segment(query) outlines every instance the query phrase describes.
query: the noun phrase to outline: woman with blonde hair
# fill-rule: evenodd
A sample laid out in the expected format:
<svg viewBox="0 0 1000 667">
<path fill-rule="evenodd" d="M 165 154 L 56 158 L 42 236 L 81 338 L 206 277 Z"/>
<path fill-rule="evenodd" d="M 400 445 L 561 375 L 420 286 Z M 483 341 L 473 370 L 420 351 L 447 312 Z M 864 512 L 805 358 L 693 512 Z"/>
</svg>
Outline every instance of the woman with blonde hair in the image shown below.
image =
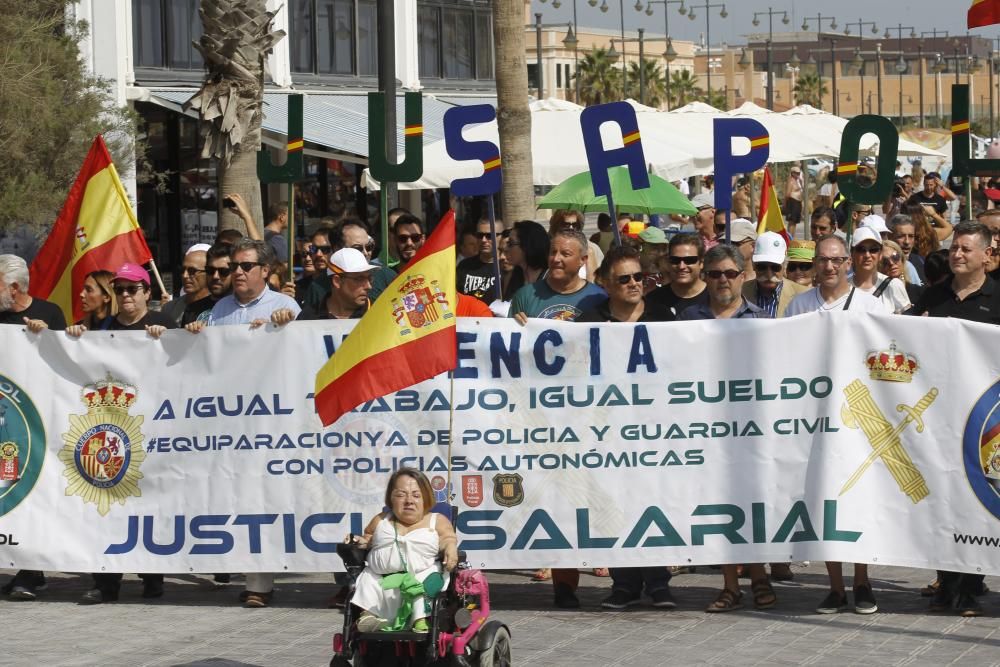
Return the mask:
<svg viewBox="0 0 1000 667">
<path fill-rule="evenodd" d="M 882 252 L 879 267 L 880 272 L 890 278 L 902 280 L 911 304 L 915 304 L 923 291 L 922 287 L 911 283 L 904 267 L 906 263 L 905 255 L 901 247 L 895 241 L 885 240 L 882 245 Z"/>
</svg>

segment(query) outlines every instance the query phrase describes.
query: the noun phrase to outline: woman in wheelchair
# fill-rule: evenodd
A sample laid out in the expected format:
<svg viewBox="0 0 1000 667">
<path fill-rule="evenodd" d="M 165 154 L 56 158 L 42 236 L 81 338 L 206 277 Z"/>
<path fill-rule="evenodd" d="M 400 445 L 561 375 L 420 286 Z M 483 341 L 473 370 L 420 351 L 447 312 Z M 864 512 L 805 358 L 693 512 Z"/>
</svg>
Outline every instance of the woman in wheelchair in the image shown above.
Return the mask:
<svg viewBox="0 0 1000 667">
<path fill-rule="evenodd" d="M 363 610 L 356 626 L 360 632 L 409 630 L 427 633 L 431 599 L 446 586 L 446 573 L 454 569 L 458 561 L 457 536 L 448 518 L 430 511 L 435 501 L 431 486 L 425 475 L 416 469 L 402 468 L 390 477 L 385 496 L 385 504 L 391 510 L 375 516 L 366 527 L 363 536 L 357 539 L 357 546 L 369 549 L 365 568 L 358 578 L 351 603 Z M 439 553 L 443 553 L 442 563 L 438 561 Z"/>
</svg>

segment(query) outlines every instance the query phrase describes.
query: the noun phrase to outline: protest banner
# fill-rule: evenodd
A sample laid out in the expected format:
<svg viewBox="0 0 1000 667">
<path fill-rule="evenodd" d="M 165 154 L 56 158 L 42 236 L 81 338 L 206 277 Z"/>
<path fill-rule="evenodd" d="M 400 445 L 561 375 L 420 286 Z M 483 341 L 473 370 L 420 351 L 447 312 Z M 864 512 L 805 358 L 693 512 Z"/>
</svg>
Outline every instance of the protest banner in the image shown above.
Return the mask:
<svg viewBox="0 0 1000 667">
<path fill-rule="evenodd" d="M 34 335 L 14 326 L 0 327 L 0 555 L 6 567 L 91 572 L 328 571 L 342 567 L 334 545 L 381 509 L 390 471 L 409 465 L 427 472 L 438 500 L 455 502 L 460 545 L 477 568 L 575 567 L 834 560 L 1000 574 L 1000 384 L 994 359 L 1000 336 L 995 327 L 952 320 L 832 312 L 782 320 L 726 320 L 637 325 L 465 319 L 460 322 L 453 399 L 446 375 L 363 404 L 323 429 L 310 395 L 316 370 L 340 344 L 352 323 L 306 322 L 251 331 L 241 327 L 208 328 L 199 335 L 168 331 L 159 342 L 139 332 L 90 332 L 75 340 L 58 331 Z M 455 430 L 447 430 L 452 405 Z"/>
</svg>

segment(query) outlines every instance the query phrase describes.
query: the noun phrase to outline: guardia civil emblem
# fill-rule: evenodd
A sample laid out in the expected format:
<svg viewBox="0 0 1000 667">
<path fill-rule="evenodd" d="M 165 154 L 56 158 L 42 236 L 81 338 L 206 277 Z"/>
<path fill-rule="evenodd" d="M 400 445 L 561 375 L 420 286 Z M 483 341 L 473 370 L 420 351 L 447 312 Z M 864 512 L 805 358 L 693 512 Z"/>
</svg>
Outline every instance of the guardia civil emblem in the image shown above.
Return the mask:
<svg viewBox="0 0 1000 667">
<path fill-rule="evenodd" d="M 441 319 L 452 319 L 455 313 L 450 312 L 447 297 L 436 280 L 428 282 L 422 274 L 413 276 L 409 276 L 397 290 L 397 296 L 391 299 L 393 317 L 403 336 L 414 334 L 414 330 L 430 326 Z"/>
<path fill-rule="evenodd" d="M 516 473 L 504 473 L 493 476 L 493 498 L 496 503 L 503 507 L 513 507 L 522 503 L 524 499 L 523 479 L 521 475 Z"/>
<path fill-rule="evenodd" d="M 64 446 L 58 456 L 65 466 L 64 474 L 68 480 L 66 495 L 78 495 L 86 502 L 95 504 L 100 515 L 107 515 L 112 503 L 124 504 L 128 497 L 141 495 L 138 482 L 143 476 L 139 468 L 145 458 L 140 428 L 145 418 L 128 414 L 137 397 L 136 388 L 109 375 L 105 379 L 83 388 L 81 398 L 87 409 L 86 415 L 69 415 L 69 429 L 63 436 Z"/>
</svg>

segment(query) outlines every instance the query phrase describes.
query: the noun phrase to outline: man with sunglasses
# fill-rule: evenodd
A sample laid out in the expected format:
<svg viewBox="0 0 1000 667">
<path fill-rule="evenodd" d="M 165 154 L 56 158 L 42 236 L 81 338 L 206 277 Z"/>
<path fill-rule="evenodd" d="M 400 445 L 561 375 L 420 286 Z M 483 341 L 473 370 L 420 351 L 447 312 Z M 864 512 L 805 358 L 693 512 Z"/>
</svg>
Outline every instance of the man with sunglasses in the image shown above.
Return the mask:
<svg viewBox="0 0 1000 667">
<path fill-rule="evenodd" d="M 174 299 L 161 308 L 161 313 L 169 317 L 180 327 L 196 320 L 201 313 L 212 308 L 215 302 L 211 297 L 208 289 L 206 265 L 207 261 L 207 250 L 211 247 L 206 244 L 197 244 L 188 249 L 182 263 L 181 273 L 184 290 L 183 298 Z"/>
<path fill-rule="evenodd" d="M 783 273 L 786 256 L 786 243 L 782 236 L 774 232 L 765 232 L 757 238 L 751 258 L 753 264 L 755 275 L 753 280 L 746 280 L 743 289 L 743 296 L 750 302 L 762 309 L 768 318 L 779 318 L 783 316 L 794 297 L 808 290 L 806 286 L 798 284 L 784 277 Z"/>
<path fill-rule="evenodd" d="M 402 213 L 395 221 L 392 226 L 392 233 L 399 263 L 396 267 L 382 267 L 372 274 L 372 288 L 369 294 L 370 301 L 376 300 L 395 278 L 405 265 L 409 263 L 426 240 L 424 222 L 410 213 Z"/>
<path fill-rule="evenodd" d="M 742 254 L 735 246 L 720 244 L 705 253 L 703 277 L 706 286 L 707 300 L 701 303 L 695 303 L 682 311 L 677 319 L 684 320 L 766 318 L 767 314 L 763 310 L 746 300 L 743 295 L 743 287 L 745 280 L 745 260 Z"/>
<path fill-rule="evenodd" d="M 644 273 L 642 269 L 640 250 L 631 245 L 623 245 L 610 248 L 599 269 L 598 276 L 607 293 L 608 298 L 585 311 L 576 321 L 581 322 L 649 322 L 672 321 L 676 319 L 672 311 L 659 303 L 649 301 L 644 298 Z"/>
<path fill-rule="evenodd" d="M 674 235 L 670 240 L 667 258 L 667 270 L 668 284 L 653 290 L 646 296 L 648 301 L 658 303 L 669 309 L 677 316 L 686 308 L 697 303 L 707 303 L 708 297 L 705 283 L 701 277 L 705 252 L 702 237 L 698 234 L 687 233 Z"/>
<path fill-rule="evenodd" d="M 457 291 L 475 298 L 488 305 L 499 298 L 496 287 L 496 273 L 493 260 L 493 247 L 490 220 L 480 220 L 475 231 L 478 244 L 478 254 L 460 261 L 457 266 Z M 497 220 L 497 237 L 504 228 L 502 222 Z"/>
<path fill-rule="evenodd" d="M 863 291 L 857 290 L 848 277 L 852 264 L 845 240 L 837 236 L 825 236 L 816 240 L 816 247 L 814 260 L 817 286 L 794 298 L 785 312 L 785 318 L 811 312 L 845 310 L 880 313 L 885 311 L 878 299 Z"/>
</svg>

